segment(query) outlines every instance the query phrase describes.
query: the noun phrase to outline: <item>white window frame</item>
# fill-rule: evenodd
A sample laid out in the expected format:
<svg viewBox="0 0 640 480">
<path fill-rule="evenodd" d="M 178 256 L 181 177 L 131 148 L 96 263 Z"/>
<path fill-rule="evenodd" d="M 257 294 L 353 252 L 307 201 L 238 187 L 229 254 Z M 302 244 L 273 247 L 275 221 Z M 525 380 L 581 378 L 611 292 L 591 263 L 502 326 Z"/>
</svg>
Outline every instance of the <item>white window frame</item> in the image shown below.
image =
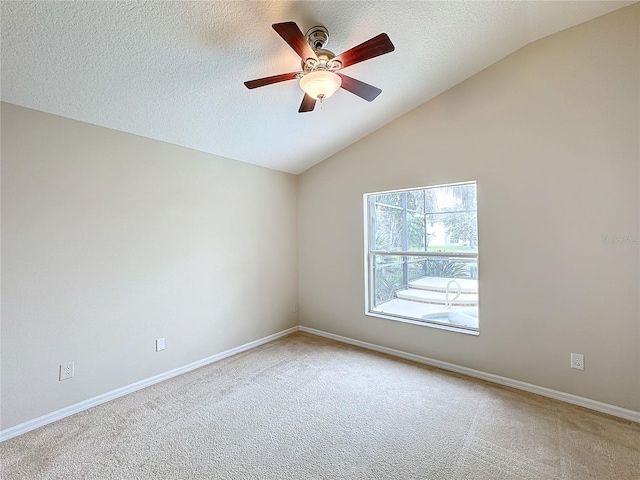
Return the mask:
<svg viewBox="0 0 640 480">
<path fill-rule="evenodd" d="M 372 250 L 371 233 L 371 220 L 372 216 L 369 198 L 373 195 L 377 195 L 406 192 L 411 191 L 471 184 L 477 184 L 476 180 L 461 182 L 391 190 L 365 193 L 363 197 L 364 231 L 364 271 L 365 282 L 364 286 L 365 312 L 366 316 L 376 317 L 396 321 L 472 335 L 478 336 L 480 332 L 479 328 L 448 324 L 388 313 L 381 313 L 373 310 L 371 300 L 374 295 L 374 286 L 370 279 L 374 278 L 372 260 L 372 255 L 384 255 L 413 256 L 443 258 L 476 258 L 479 270 L 479 253 L 449 252 L 444 255 L 440 252 L 408 251 L 382 251 Z M 478 209 L 476 206 L 476 214 Z"/>
</svg>

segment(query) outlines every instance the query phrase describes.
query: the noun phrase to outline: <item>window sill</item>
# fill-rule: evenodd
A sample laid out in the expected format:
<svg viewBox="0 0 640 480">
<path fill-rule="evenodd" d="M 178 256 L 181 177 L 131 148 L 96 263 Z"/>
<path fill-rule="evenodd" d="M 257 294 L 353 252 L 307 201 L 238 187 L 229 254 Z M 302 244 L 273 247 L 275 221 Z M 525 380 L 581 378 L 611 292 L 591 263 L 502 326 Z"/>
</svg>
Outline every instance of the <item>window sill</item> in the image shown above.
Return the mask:
<svg viewBox="0 0 640 480">
<path fill-rule="evenodd" d="M 426 327 L 455 332 L 475 336 L 479 336 L 480 332 L 477 330 L 471 330 L 467 328 L 463 328 L 452 325 L 447 325 L 415 320 L 404 317 L 395 316 L 391 315 L 365 311 L 365 315 L 395 321 Z"/>
</svg>

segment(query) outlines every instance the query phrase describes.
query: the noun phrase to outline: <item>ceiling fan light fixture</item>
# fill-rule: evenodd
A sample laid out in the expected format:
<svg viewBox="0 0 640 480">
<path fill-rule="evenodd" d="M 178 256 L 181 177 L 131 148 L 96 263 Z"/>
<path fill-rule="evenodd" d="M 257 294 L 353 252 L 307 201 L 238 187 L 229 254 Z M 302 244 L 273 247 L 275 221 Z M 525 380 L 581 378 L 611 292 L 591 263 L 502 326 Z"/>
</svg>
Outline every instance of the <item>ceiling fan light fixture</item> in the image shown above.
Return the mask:
<svg viewBox="0 0 640 480">
<path fill-rule="evenodd" d="M 322 101 L 334 94 L 337 89 L 341 88 L 369 102 L 373 101 L 383 90 L 343 74 L 334 73 L 347 67 L 393 51 L 395 47 L 386 33 L 382 33 L 336 56 L 331 51 L 324 49 L 328 39 L 328 30 L 322 26 L 312 27 L 305 36 L 295 22 L 273 23 L 272 27 L 295 52 L 300 57 L 302 71 L 280 74 L 244 82 L 245 86 L 249 89 L 261 87 L 290 80 L 298 79 L 300 87 L 305 92 L 298 113 L 312 112 L 318 100 Z"/>
<path fill-rule="evenodd" d="M 342 81 L 340 76 L 330 71 L 319 70 L 305 74 L 300 80 L 300 87 L 306 94 L 315 99 L 319 100 L 323 100 L 330 97 L 332 95 L 341 87 Z"/>
</svg>

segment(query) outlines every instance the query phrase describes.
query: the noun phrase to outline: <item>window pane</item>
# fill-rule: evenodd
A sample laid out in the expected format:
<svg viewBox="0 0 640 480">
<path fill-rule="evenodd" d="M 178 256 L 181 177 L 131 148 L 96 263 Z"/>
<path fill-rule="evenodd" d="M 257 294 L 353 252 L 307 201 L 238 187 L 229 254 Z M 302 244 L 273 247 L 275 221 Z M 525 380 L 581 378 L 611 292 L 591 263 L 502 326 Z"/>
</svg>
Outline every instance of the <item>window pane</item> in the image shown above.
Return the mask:
<svg viewBox="0 0 640 480">
<path fill-rule="evenodd" d="M 454 325 L 475 329 L 478 328 L 477 260 L 445 257 L 426 257 L 391 255 L 376 255 L 373 275 L 375 279 L 371 312 L 410 318 L 423 321 Z M 407 273 L 406 282 L 404 276 L 405 268 Z"/>
<path fill-rule="evenodd" d="M 477 241 L 476 184 L 465 184 L 375 195 L 371 196 L 372 217 L 371 221 L 372 237 L 372 249 L 379 251 L 406 251 L 415 252 L 422 251 L 445 252 L 477 252 Z"/>
</svg>

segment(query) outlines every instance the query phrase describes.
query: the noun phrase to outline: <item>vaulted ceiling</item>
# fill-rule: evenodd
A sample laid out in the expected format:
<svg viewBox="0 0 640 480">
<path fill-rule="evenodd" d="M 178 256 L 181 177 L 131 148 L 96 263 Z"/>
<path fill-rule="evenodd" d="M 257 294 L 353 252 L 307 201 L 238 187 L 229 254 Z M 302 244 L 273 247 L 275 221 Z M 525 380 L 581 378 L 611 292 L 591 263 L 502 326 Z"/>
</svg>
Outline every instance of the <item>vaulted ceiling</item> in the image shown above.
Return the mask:
<svg viewBox="0 0 640 480">
<path fill-rule="evenodd" d="M 397 1 L 242 2 L 238 1 L 185 2 L 51 2 L 2 2 L 1 95 L 3 101 L 287 172 L 301 172 L 532 41 L 635 2 Z M 300 59 L 272 29 L 270 24 L 295 20 L 303 31 L 317 24 L 329 28 L 328 48 L 338 54 L 384 31 L 395 45 L 395 52 L 349 67 L 344 73 L 382 89 L 382 94 L 371 104 L 342 89 L 311 113 L 297 114 L 303 94 L 295 80 L 248 91 L 242 81 L 300 70 Z"/>
</svg>

